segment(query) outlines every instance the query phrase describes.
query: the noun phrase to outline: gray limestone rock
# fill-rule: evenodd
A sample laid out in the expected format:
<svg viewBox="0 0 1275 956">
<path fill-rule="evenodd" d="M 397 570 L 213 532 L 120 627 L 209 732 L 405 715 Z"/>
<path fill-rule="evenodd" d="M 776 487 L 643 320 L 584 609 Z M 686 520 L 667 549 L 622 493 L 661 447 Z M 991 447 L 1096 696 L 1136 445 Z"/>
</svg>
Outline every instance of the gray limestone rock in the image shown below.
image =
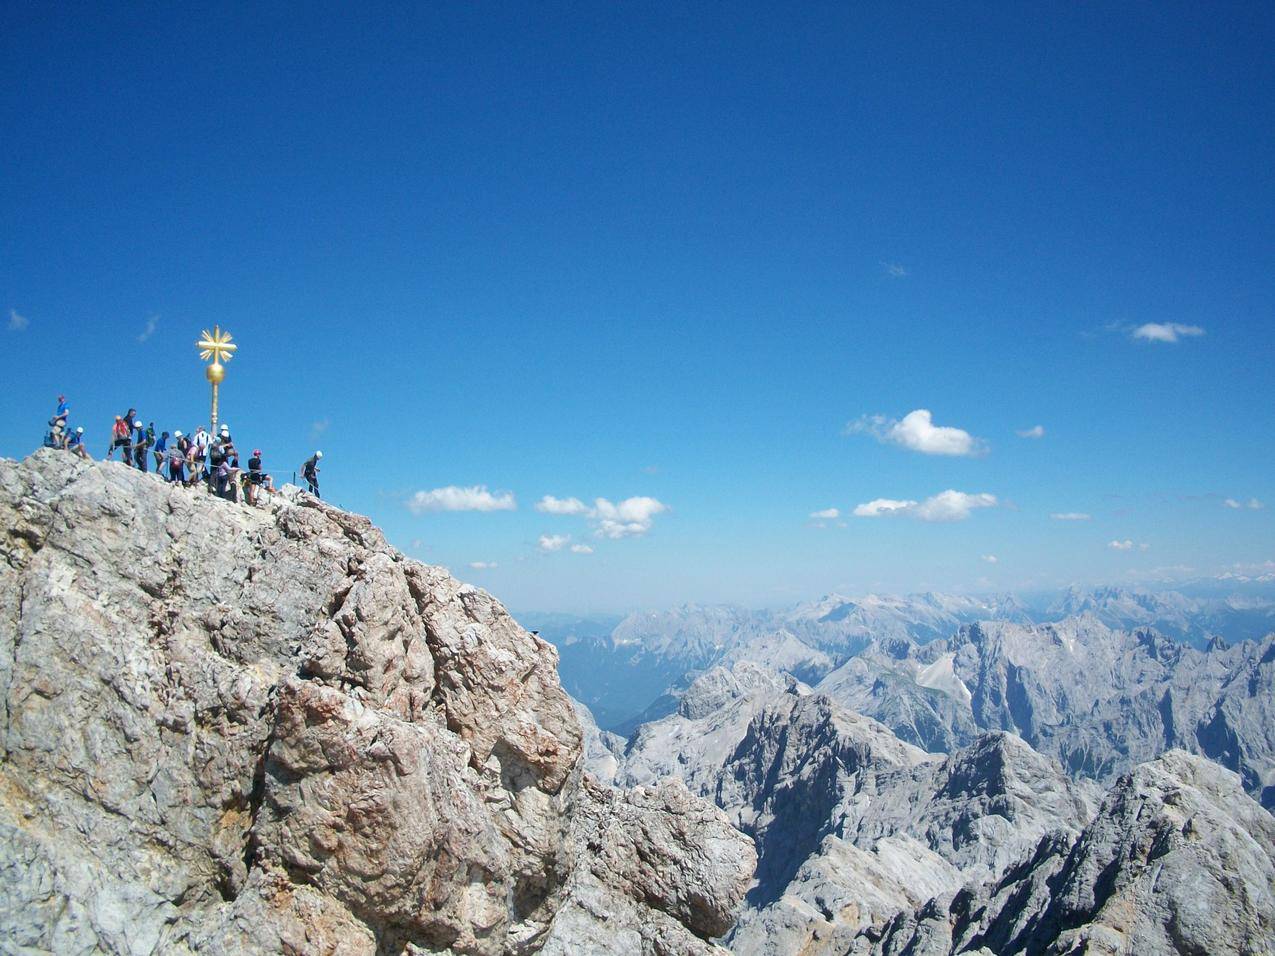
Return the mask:
<svg viewBox="0 0 1275 956">
<path fill-rule="evenodd" d="M 554 648 L 520 627 L 490 595 L 397 554 L 371 524 L 288 487 L 259 509 L 232 503 L 111 463 L 92 463 L 44 450 L 21 463 L 0 460 L 0 951 L 74 953 L 413 953 L 612 952 L 610 931 L 623 925 L 636 953 L 714 952 L 712 938 L 728 930 L 753 868 L 753 847 L 714 807 L 682 791 L 605 792 L 584 776 L 580 721 L 558 683 Z"/>
<path fill-rule="evenodd" d="M 926 956 L 985 951 L 1001 954 L 1038 953 L 1048 956 L 1085 952 L 1112 954 L 1233 953 L 1254 956 L 1275 951 L 1275 820 L 1243 792 L 1238 776 L 1202 758 L 1175 749 L 1123 776 L 1106 796 L 1094 820 L 1074 839 L 1045 838 L 1033 854 L 998 880 L 937 899 L 857 939 L 853 951 L 892 956 Z"/>
<path fill-rule="evenodd" d="M 935 896 L 999 876 L 1049 834 L 1077 835 L 1095 811 L 1094 787 L 1069 781 L 1059 766 L 1010 734 L 991 734 L 944 760 L 905 743 L 877 721 L 839 708 L 833 701 L 754 663 L 741 662 L 703 674 L 688 690 L 678 713 L 644 726 L 631 742 L 616 779 L 631 785 L 674 776 L 718 804 L 758 847 L 757 880 L 748 895 L 748 905 L 728 943 L 739 954 L 838 953 L 866 928 L 881 925 Z"/>
</svg>

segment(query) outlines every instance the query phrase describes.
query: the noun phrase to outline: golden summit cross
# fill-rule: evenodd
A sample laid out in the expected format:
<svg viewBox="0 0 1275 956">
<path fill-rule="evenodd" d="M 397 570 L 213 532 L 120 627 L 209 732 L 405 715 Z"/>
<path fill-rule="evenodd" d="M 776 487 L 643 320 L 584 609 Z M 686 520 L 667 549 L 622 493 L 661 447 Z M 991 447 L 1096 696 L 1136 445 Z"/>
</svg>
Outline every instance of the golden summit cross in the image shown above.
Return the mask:
<svg viewBox="0 0 1275 956">
<path fill-rule="evenodd" d="M 233 344 L 230 333 L 221 331 L 219 327 L 215 325 L 212 333 L 205 329 L 200 340 L 196 342 L 201 358 L 206 361 L 212 358 L 212 363 L 206 367 L 206 376 L 212 387 L 211 414 L 211 434 L 216 436 L 218 421 L 218 389 L 225 376 L 223 361 L 228 362 L 234 355 L 237 350 L 237 345 Z"/>
</svg>

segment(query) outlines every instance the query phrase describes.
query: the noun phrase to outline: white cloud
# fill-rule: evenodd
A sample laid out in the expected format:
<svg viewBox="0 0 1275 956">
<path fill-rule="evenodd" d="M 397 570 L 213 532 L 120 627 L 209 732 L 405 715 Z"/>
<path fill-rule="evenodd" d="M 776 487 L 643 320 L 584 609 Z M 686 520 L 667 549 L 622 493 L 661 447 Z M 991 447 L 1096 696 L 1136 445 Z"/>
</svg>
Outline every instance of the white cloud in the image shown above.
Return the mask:
<svg viewBox="0 0 1275 956">
<path fill-rule="evenodd" d="M 1255 498 L 1250 498 L 1246 505 L 1246 507 L 1252 510 L 1259 510 L 1265 507 L 1264 503 Z"/>
<path fill-rule="evenodd" d="M 560 499 L 550 495 L 545 495 L 535 506 L 536 510 L 543 513 L 558 515 L 579 515 L 588 514 L 589 508 L 582 501 L 574 497 L 564 499 Z"/>
<path fill-rule="evenodd" d="M 10 332 L 21 332 L 26 330 L 29 326 L 29 320 L 14 309 L 10 309 L 7 330 Z"/>
<path fill-rule="evenodd" d="M 1205 335 L 1205 330 L 1198 326 L 1175 323 L 1146 323 L 1134 329 L 1131 334 L 1133 338 L 1152 342 L 1175 343 L 1184 337 L 1196 337 Z"/>
<path fill-rule="evenodd" d="M 1091 515 L 1087 513 L 1075 512 L 1065 512 L 1061 513 L 1053 513 L 1049 516 L 1054 520 L 1067 521 L 1086 521 L 1091 520 Z"/>
<path fill-rule="evenodd" d="M 140 344 L 146 342 L 156 331 L 160 316 L 155 314 L 148 317 L 143 331 L 138 335 L 137 340 Z"/>
<path fill-rule="evenodd" d="M 973 509 L 993 507 L 998 503 L 996 497 L 988 493 L 970 494 L 947 490 L 922 502 L 916 509 L 916 516 L 922 521 L 943 522 L 965 520 Z"/>
<path fill-rule="evenodd" d="M 651 527 L 655 516 L 668 511 L 668 507 L 656 499 L 639 495 L 614 503 L 604 498 L 597 498 L 589 517 L 595 524 L 595 532 L 598 536 L 614 539 L 644 535 Z"/>
<path fill-rule="evenodd" d="M 810 518 L 816 520 L 833 520 L 840 517 L 840 512 L 838 508 L 832 507 L 810 513 Z"/>
<path fill-rule="evenodd" d="M 1038 424 L 1030 428 L 1022 430 L 1018 430 L 1016 433 L 1019 437 L 1029 439 L 1038 439 L 1043 438 L 1045 434 L 1045 428 Z"/>
<path fill-rule="evenodd" d="M 967 519 L 973 510 L 997 506 L 996 496 L 986 493 L 968 494 L 949 489 L 920 502 L 911 500 L 878 499 L 856 506 L 853 512 L 854 516 L 871 518 L 904 515 L 928 522 L 950 522 Z"/>
<path fill-rule="evenodd" d="M 585 555 L 594 553 L 594 547 L 584 544 L 573 544 L 570 549 L 573 553 Z"/>
<path fill-rule="evenodd" d="M 875 499 L 869 502 L 855 506 L 852 514 L 857 517 L 879 517 L 905 513 L 916 507 L 918 502 L 911 500 Z"/>
<path fill-rule="evenodd" d="M 628 498 L 618 502 L 598 497 L 590 507 L 577 498 L 558 498 L 545 494 L 535 506 L 536 510 L 550 515 L 583 516 L 589 520 L 597 536 L 615 539 L 640 536 L 648 532 L 652 526 L 654 517 L 669 510 L 668 506 L 652 497 L 640 496 Z"/>
<path fill-rule="evenodd" d="M 901 278 L 905 277 L 909 274 L 905 267 L 899 263 L 887 262 L 882 262 L 881 265 L 886 275 L 891 278 Z"/>
<path fill-rule="evenodd" d="M 997 564 L 998 560 L 997 556 L 992 554 L 986 554 L 981 556 L 981 560 L 987 563 L 992 564 Z"/>
<path fill-rule="evenodd" d="M 1238 501 L 1231 498 L 1224 499 L 1223 505 L 1228 508 L 1235 509 L 1240 509 L 1244 506 Z"/>
<path fill-rule="evenodd" d="M 447 486 L 429 491 L 417 491 L 406 503 L 409 510 L 416 514 L 431 512 L 454 512 L 467 511 L 490 512 L 516 509 L 514 494 L 507 492 L 492 493 L 484 486 L 471 486 L 467 487 Z"/>
<path fill-rule="evenodd" d="M 1107 547 L 1110 549 L 1120 551 L 1129 551 L 1133 549 L 1134 543 L 1128 539 L 1122 540 L 1113 540 L 1108 543 Z"/>
<path fill-rule="evenodd" d="M 486 570 L 498 568 L 497 562 L 479 561 L 469 562 L 469 568 L 476 570 Z"/>
<path fill-rule="evenodd" d="M 330 426 L 330 418 L 325 418 L 312 423 L 310 431 L 312 441 L 316 441 L 327 431 Z"/>
<path fill-rule="evenodd" d="M 538 546 L 541 551 L 546 552 L 555 552 L 560 550 L 570 542 L 570 536 L 566 535 L 540 535 L 538 542 Z"/>
<path fill-rule="evenodd" d="M 880 415 L 865 416 L 846 425 L 845 434 L 867 433 L 883 443 L 891 443 L 925 454 L 951 456 L 977 456 L 986 453 L 986 444 L 960 428 L 933 425 L 931 411 L 917 408 L 900 420 L 893 420 Z"/>
</svg>

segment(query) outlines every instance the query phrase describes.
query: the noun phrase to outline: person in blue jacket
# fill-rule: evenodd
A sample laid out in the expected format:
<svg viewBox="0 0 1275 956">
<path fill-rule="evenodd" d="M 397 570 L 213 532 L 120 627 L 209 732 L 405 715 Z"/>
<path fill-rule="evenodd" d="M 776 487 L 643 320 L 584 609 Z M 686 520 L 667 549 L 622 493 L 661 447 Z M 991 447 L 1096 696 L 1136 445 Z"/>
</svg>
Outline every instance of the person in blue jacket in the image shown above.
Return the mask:
<svg viewBox="0 0 1275 956">
<path fill-rule="evenodd" d="M 89 459 L 91 457 L 87 451 L 84 444 L 83 438 L 84 428 L 80 426 L 70 433 L 67 440 L 67 449 L 85 459 Z"/>
<path fill-rule="evenodd" d="M 161 473 L 165 462 L 168 445 L 169 435 L 168 431 L 163 431 L 156 440 L 152 450 L 155 460 L 155 470 L 157 474 Z"/>
</svg>

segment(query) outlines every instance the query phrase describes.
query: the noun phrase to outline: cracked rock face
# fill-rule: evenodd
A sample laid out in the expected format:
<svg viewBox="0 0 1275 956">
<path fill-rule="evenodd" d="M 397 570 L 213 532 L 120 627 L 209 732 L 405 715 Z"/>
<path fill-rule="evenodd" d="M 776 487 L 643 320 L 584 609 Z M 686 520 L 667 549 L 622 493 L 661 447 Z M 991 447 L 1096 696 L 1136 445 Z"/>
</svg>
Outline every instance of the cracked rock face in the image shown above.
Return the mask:
<svg viewBox="0 0 1275 956">
<path fill-rule="evenodd" d="M 734 823 L 755 839 L 761 858 L 745 912 L 729 937 L 730 949 L 741 956 L 844 954 L 861 931 L 880 925 L 938 895 L 999 876 L 1050 833 L 1076 836 L 1095 811 L 1090 787 L 1070 782 L 1057 764 L 1009 734 L 989 734 L 944 759 L 903 742 L 876 720 L 841 709 L 832 700 L 754 664 L 742 662 L 704 674 L 689 688 L 678 713 L 641 727 L 624 756 L 616 779 L 632 785 L 674 776 L 724 809 Z"/>
<path fill-rule="evenodd" d="M 932 900 L 914 913 L 899 915 L 883 932 L 862 936 L 853 951 L 920 956 L 974 952 L 1051 954 L 1233 953 L 1254 956 L 1271 952 L 1275 939 L 1275 819 L 1244 793 L 1239 776 L 1197 756 L 1175 749 L 1123 776 L 1105 797 L 1096 817 L 1075 839 L 1046 838 L 1032 855 L 998 881 Z"/>
<path fill-rule="evenodd" d="M 0 733 L 0 950 L 61 953 L 401 953 L 612 952 L 621 937 L 635 953 L 710 953 L 732 923 L 756 862 L 751 844 L 714 808 L 675 783 L 625 792 L 601 790 L 583 774 L 581 725 L 558 682 L 554 649 L 519 626 L 491 596 L 396 553 L 370 523 L 289 489 L 256 510 L 169 485 L 114 463 L 87 463 L 47 450 L 19 463 L 0 460 Z"/>
</svg>

